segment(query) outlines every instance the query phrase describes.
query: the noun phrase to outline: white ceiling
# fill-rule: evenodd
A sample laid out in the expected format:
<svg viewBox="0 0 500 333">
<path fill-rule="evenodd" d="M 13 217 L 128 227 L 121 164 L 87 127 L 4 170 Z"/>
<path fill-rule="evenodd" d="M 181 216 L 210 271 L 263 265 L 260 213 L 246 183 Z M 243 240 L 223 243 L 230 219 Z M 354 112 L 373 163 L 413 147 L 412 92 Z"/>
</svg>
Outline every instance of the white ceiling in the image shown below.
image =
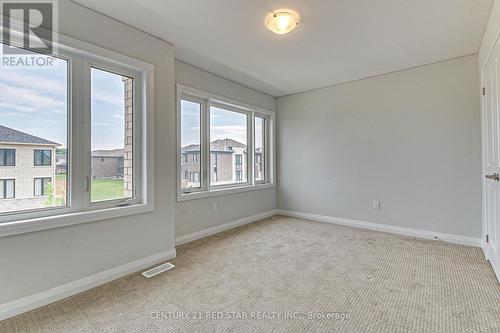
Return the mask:
<svg viewBox="0 0 500 333">
<path fill-rule="evenodd" d="M 176 45 L 176 58 L 180 60 L 274 96 L 279 96 L 404 69 L 451 58 L 477 53 L 490 12 L 493 0 L 291 0 L 90 0 L 76 0 L 76 2 L 124 22 L 172 43 Z M 274 35 L 263 26 L 267 12 L 280 8 L 290 8 L 300 12 L 303 21 L 297 29 L 286 35 Z"/>
</svg>

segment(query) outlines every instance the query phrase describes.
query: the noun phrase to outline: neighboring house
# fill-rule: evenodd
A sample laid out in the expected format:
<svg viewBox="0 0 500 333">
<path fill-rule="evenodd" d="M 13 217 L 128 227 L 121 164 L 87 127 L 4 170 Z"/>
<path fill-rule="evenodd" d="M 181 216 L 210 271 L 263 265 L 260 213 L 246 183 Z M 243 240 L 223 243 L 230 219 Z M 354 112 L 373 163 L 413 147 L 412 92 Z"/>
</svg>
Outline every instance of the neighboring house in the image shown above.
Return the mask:
<svg viewBox="0 0 500 333">
<path fill-rule="evenodd" d="M 60 152 L 56 151 L 56 173 L 59 174 L 66 174 L 67 172 L 67 153 L 66 151 Z"/>
<path fill-rule="evenodd" d="M 55 154 L 57 143 L 0 125 L 0 211 L 18 210 L 22 209 L 37 208 L 42 207 L 46 195 L 47 185 L 55 180 Z"/>
<path fill-rule="evenodd" d="M 217 140 L 210 143 L 210 175 L 212 184 L 222 185 L 225 184 L 246 182 L 247 162 L 247 156 L 246 145 L 234 140 L 225 138 L 227 139 Z M 182 184 L 184 188 L 195 187 L 199 187 L 200 175 L 200 145 L 190 145 L 182 148 L 181 164 Z"/>
<path fill-rule="evenodd" d="M 123 178 L 124 174 L 124 149 L 116 149 L 112 150 L 97 150 L 92 152 L 92 173 L 91 177 L 94 179 L 105 178 Z"/>
<path fill-rule="evenodd" d="M 255 180 L 258 181 L 262 181 L 265 179 L 264 168 L 264 160 L 262 150 L 260 147 L 255 150 L 255 170 L 254 168 L 255 174 Z"/>
</svg>

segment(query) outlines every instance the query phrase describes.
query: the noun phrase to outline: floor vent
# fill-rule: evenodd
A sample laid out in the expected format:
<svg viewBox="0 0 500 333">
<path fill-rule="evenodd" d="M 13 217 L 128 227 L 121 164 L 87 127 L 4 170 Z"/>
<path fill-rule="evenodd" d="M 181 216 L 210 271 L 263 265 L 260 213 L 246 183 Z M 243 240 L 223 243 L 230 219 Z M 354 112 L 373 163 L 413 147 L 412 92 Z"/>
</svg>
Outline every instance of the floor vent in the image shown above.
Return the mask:
<svg viewBox="0 0 500 333">
<path fill-rule="evenodd" d="M 149 278 L 150 278 L 166 271 L 171 269 L 175 267 L 176 266 L 169 262 L 167 262 L 165 263 L 160 265 L 144 272 L 142 274 L 144 277 Z"/>
</svg>

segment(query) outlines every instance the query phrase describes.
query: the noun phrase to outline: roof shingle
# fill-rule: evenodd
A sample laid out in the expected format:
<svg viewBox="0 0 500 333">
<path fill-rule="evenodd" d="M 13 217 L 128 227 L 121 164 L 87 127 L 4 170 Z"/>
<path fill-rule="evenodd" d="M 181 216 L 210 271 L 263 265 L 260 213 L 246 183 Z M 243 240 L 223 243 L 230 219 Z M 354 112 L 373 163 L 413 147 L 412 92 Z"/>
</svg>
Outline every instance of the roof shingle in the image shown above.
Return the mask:
<svg viewBox="0 0 500 333">
<path fill-rule="evenodd" d="M 38 137 L 29 134 L 10 128 L 0 125 L 0 143 L 12 143 L 31 144 L 54 145 L 59 146 L 60 144 Z"/>
</svg>

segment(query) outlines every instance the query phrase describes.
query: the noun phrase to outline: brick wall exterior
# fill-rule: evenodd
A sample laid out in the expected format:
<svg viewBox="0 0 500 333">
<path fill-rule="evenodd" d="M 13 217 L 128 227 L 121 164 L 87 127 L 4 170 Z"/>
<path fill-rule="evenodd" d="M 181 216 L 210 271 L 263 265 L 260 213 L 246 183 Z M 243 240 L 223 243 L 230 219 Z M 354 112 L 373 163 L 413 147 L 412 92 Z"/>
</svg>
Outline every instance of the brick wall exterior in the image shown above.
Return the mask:
<svg viewBox="0 0 500 333">
<path fill-rule="evenodd" d="M 93 179 L 100 178 L 111 178 L 122 177 L 122 173 L 123 163 L 124 163 L 123 158 L 119 157 L 107 157 L 93 156 L 92 159 L 92 175 L 91 175 Z"/>
<path fill-rule="evenodd" d="M 125 198 L 134 196 L 133 187 L 133 164 L 132 160 L 133 148 L 133 79 L 125 77 L 123 77 L 124 89 L 124 119 L 125 123 L 124 152 L 123 170 L 124 184 L 124 196 Z"/>
</svg>

